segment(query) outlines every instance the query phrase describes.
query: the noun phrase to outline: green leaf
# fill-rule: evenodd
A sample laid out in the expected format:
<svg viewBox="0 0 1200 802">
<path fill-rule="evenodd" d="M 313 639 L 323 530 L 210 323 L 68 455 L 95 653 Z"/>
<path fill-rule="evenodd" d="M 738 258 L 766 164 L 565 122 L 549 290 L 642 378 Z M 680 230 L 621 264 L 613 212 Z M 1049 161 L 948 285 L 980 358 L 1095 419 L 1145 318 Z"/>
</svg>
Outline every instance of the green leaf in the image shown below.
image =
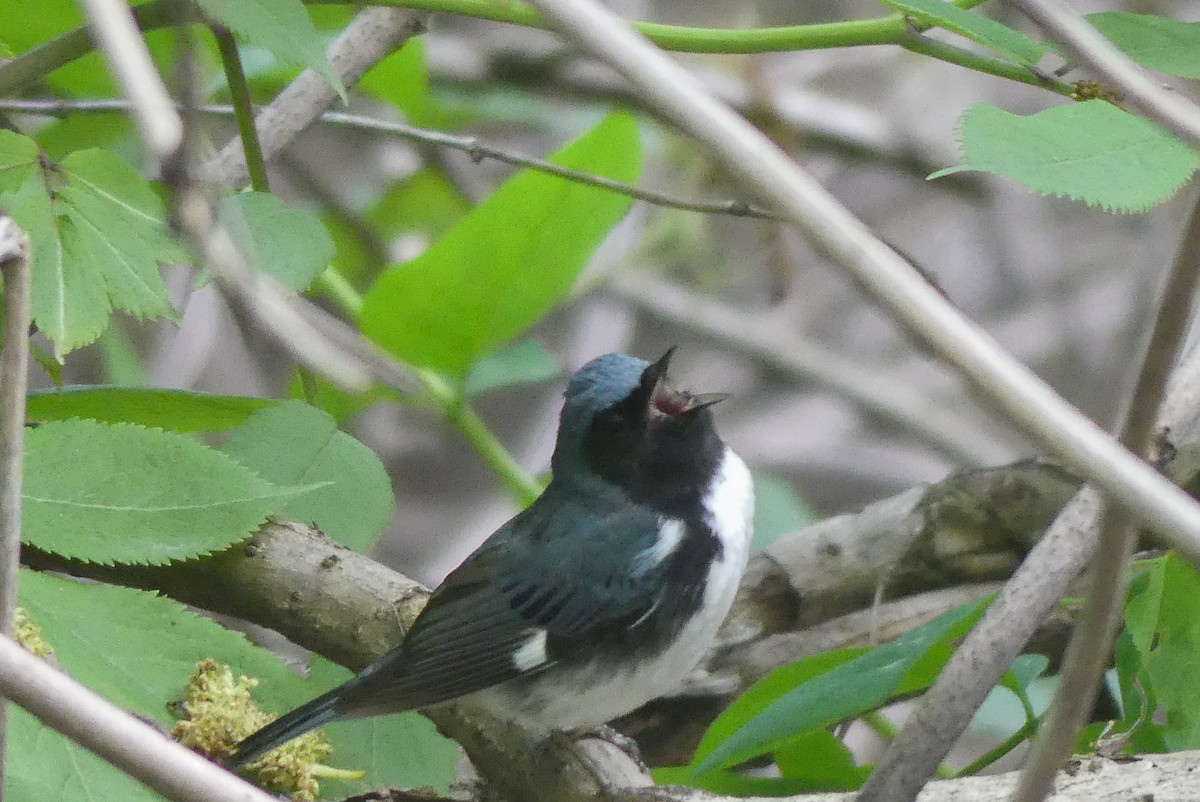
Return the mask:
<svg viewBox="0 0 1200 802">
<path fill-rule="evenodd" d="M 330 64 L 326 55 L 323 39 L 299 0 L 197 0 L 205 14 L 229 29 L 239 38 L 246 42 L 266 49 L 282 62 L 308 68 L 325 78 L 345 103 L 346 97 L 345 88 Z"/>
<path fill-rule="evenodd" d="M 1141 677 L 1167 716 L 1161 733 L 1170 752 L 1200 747 L 1200 703 L 1195 694 L 1196 647 L 1200 642 L 1200 573 L 1173 552 L 1164 557 L 1160 565 L 1150 572 L 1146 589 L 1134 596 L 1126 606 L 1126 626 L 1139 653 L 1142 670 Z"/>
<path fill-rule="evenodd" d="M 356 84 L 356 89 L 367 95 L 392 104 L 402 112 L 406 120 L 412 125 L 430 128 L 444 128 L 444 122 L 429 91 L 429 77 L 425 53 L 425 40 L 421 37 L 412 37 L 399 49 L 378 62 L 368 70 Z"/>
<path fill-rule="evenodd" d="M 462 378 L 475 361 L 529 327 L 563 298 L 597 246 L 629 209 L 630 198 L 540 173 L 525 171 L 506 182 L 414 261 L 387 269 L 366 296 L 361 319 L 364 332 L 405 361 Z M 635 122 L 627 115 L 614 115 L 551 158 L 558 165 L 627 182 L 636 180 L 640 160 Z"/>
<path fill-rule="evenodd" d="M 74 678 L 121 707 L 166 726 L 173 722 L 168 706 L 180 697 L 197 661 L 209 656 L 232 666 L 234 672 L 259 677 L 264 684 L 255 695 L 269 697 L 276 707 L 287 707 L 315 694 L 315 688 L 270 654 L 248 643 L 243 637 L 187 610 L 183 605 L 148 592 L 96 583 L 83 583 L 23 570 L 19 581 L 20 602 L 54 648 L 56 662 Z M 54 800 L 58 802 L 98 802 L 105 800 L 161 800 L 159 796 L 40 723 L 18 712 L 13 724 L 6 785 L 13 800 Z"/>
<path fill-rule="evenodd" d="M 84 418 L 111 423 L 132 423 L 179 432 L 220 431 L 240 425 L 254 412 L 278 404 L 276 400 L 212 394 L 172 389 L 111 387 L 107 386 L 74 386 L 55 390 L 32 390 L 26 402 L 26 415 L 29 422 L 43 423 L 78 418 Z"/>
<path fill-rule="evenodd" d="M 393 184 L 365 215 L 366 220 L 384 236 L 390 238 L 408 232 L 419 232 L 430 237 L 437 237 L 448 231 L 472 210 L 471 204 L 440 170 L 422 169 Z"/>
<path fill-rule="evenodd" d="M 288 388 L 288 397 L 314 406 L 332 416 L 341 426 L 365 409 L 380 401 L 401 401 L 405 400 L 395 390 L 376 384 L 366 391 L 361 393 L 346 392 L 322 378 L 312 377 L 313 383 L 307 384 L 300 371 L 293 371 L 293 376 Z"/>
<path fill-rule="evenodd" d="M 164 798 L 65 736 L 48 727 L 19 707 L 10 704 L 8 716 L 8 751 L 4 783 L 5 799 L 44 802 L 100 802 L 104 800 L 120 800 L 124 802 L 164 802 Z"/>
<path fill-rule="evenodd" d="M 163 221 L 163 206 L 146 181 L 111 153 L 97 149 L 74 152 L 59 165 L 42 163 L 33 140 L 0 130 L 0 203 L 29 234 L 34 254 L 32 285 L 32 311 L 37 327 L 51 339 L 60 360 L 70 350 L 95 340 L 107 324 L 112 306 L 141 318 L 170 314 L 171 309 L 159 272 L 159 263 L 186 260 L 186 254 L 173 242 Z"/>
<path fill-rule="evenodd" d="M 557 359 L 535 340 L 527 340 L 511 347 L 504 348 L 489 356 L 483 358 L 471 368 L 464 381 L 463 392 L 465 397 L 472 398 L 495 390 L 544 382 L 554 378 L 560 374 L 562 369 Z"/>
<path fill-rule="evenodd" d="M 1148 68 L 1169 74 L 1189 78 L 1200 78 L 1200 22 L 1182 22 L 1155 15 L 1120 12 L 1104 12 L 1087 15 L 1088 21 L 1132 59 Z"/>
<path fill-rule="evenodd" d="M 334 763 L 339 767 L 366 771 L 364 781 L 345 783 L 322 782 L 322 788 L 328 790 L 324 795 L 332 799 L 355 793 L 361 793 L 382 785 L 398 787 L 431 787 L 439 793 L 446 793 L 456 774 L 458 751 L 456 744 L 438 734 L 433 724 L 415 712 L 334 723 L 323 728 L 334 748 Z M 350 672 L 319 657 L 311 660 L 309 678 L 311 685 L 323 690 L 335 687 L 350 678 Z"/>
<path fill-rule="evenodd" d="M 1046 51 L 1045 45 L 1032 39 L 1017 31 L 987 17 L 959 8 L 944 0 L 880 0 L 885 4 L 913 18 L 916 22 L 935 26 L 967 38 L 1020 64 L 1029 65 L 1035 64 Z"/>
<path fill-rule="evenodd" d="M 218 218 L 253 266 L 292 289 L 299 291 L 307 290 L 315 279 L 328 268 L 335 254 L 333 241 L 319 218 L 311 213 L 287 206 L 274 195 L 255 192 L 245 192 L 223 198 L 219 201 L 217 211 Z"/>
<path fill-rule="evenodd" d="M 870 767 L 858 765 L 851 750 L 838 738 L 826 729 L 816 729 L 797 738 L 775 752 L 775 761 L 783 777 L 802 782 L 804 791 L 851 791 L 860 787 L 870 772 Z"/>
<path fill-rule="evenodd" d="M 318 489 L 288 503 L 277 513 L 282 517 L 304 522 L 314 522 L 327 534 L 351 548 L 361 551 L 368 549 L 389 520 L 395 503 L 388 476 L 377 456 L 367 447 L 339 429 L 334 418 L 322 411 L 298 401 L 288 401 L 255 413 L 233 433 L 223 447 L 223 452 L 266 479 L 285 485 L 324 485 Z"/>
<path fill-rule="evenodd" d="M 779 698 L 813 679 L 867 654 L 870 648 L 845 648 L 819 653 L 776 669 L 750 687 L 711 723 L 697 747 L 692 766 L 693 773 L 698 773 L 695 766 L 718 746 L 733 737 L 747 722 L 758 716 Z"/>
<path fill-rule="evenodd" d="M 185 435 L 127 424 L 110 425 L 84 419 L 44 424 L 29 431 L 26 438 L 23 523 L 25 540 L 31 545 L 70 558 L 107 564 L 115 562 L 159 564 L 221 550 L 248 537 L 266 518 L 309 488 L 281 487 L 264 480 L 220 452 L 208 448 Z"/>
<path fill-rule="evenodd" d="M 798 673 L 793 666 L 780 669 L 765 678 L 719 716 L 701 742 L 693 762 L 697 774 L 742 762 L 758 755 L 781 748 L 800 735 L 876 708 L 904 690 L 909 672 L 933 649 L 943 646 L 945 660 L 949 655 L 948 642 L 965 633 L 986 610 L 988 600 L 962 605 L 883 645 L 873 648 L 789 688 L 773 675 L 785 670 L 792 672 L 790 680 Z M 757 688 L 766 683 L 773 698 Z M 727 736 L 709 738 L 714 730 Z"/>
<path fill-rule="evenodd" d="M 798 530 L 817 520 L 817 514 L 795 491 L 790 483 L 775 475 L 764 471 L 754 471 L 755 508 L 751 552 L 758 552 L 780 537 Z"/>
<path fill-rule="evenodd" d="M 1096 100 L 1052 108 L 1024 118 L 987 104 L 974 105 L 960 118 L 960 132 L 966 164 L 933 173 L 931 179 L 962 170 L 976 170 L 1006 176 L 1040 193 L 1067 197 L 1115 211 L 1142 211 L 1169 198 L 1191 177 L 1200 162 L 1200 155 L 1143 118 L 1128 113 L 1104 101 Z"/>
</svg>

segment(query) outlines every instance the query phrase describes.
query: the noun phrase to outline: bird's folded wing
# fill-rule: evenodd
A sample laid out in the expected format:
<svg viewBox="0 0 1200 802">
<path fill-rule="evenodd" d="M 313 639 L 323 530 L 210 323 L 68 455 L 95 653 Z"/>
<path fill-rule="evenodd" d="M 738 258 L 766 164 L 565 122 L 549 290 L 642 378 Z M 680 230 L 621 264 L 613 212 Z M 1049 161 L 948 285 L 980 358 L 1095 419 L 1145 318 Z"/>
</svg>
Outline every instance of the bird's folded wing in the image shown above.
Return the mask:
<svg viewBox="0 0 1200 802">
<path fill-rule="evenodd" d="M 542 671 L 577 648 L 585 648 L 594 635 L 636 620 L 655 605 L 662 590 L 657 562 L 642 558 L 659 540 L 658 516 L 643 508 L 628 506 L 600 515 L 559 502 L 546 514 L 536 504 L 508 525 L 521 527 L 521 536 L 502 530 L 451 574 L 435 592 L 403 644 L 362 672 L 345 695 L 338 715 L 357 716 L 431 706 L 522 676 Z"/>
</svg>

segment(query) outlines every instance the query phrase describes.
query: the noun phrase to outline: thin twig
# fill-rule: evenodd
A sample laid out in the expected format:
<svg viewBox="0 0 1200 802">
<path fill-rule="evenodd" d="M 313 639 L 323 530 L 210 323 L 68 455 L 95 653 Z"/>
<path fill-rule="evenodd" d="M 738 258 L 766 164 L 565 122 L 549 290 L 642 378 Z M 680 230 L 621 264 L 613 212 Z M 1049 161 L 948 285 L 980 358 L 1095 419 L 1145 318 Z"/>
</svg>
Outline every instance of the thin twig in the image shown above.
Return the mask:
<svg viewBox="0 0 1200 802">
<path fill-rule="evenodd" d="M 31 713 L 49 727 L 62 733 L 165 797 L 178 802 L 272 802 L 276 799 L 167 737 L 154 727 L 119 708 L 40 659 L 27 652 L 8 637 L 0 637 L 0 693 Z"/>
<path fill-rule="evenodd" d="M 934 354 L 952 365 L 1025 433 L 1098 485 L 1192 561 L 1200 565 L 1200 505 L 1120 445 L 947 302 L 942 295 L 764 135 L 702 91 L 695 78 L 593 0 L 534 0 L 533 4 L 574 42 L 596 55 L 628 79 L 657 111 L 701 144 L 734 180 L 795 223 L 818 249 L 842 267 L 854 281 Z"/>
<path fill-rule="evenodd" d="M 246 78 L 236 40 L 228 28 L 214 24 L 210 28 L 217 43 L 232 101 L 232 110 L 235 117 L 249 175 L 251 188 L 258 192 L 270 192 L 265 165 L 254 119 L 254 112 Z"/>
<path fill-rule="evenodd" d="M 1086 606 L 1073 631 L 1046 727 L 1041 731 L 1030 754 L 1014 799 L 1018 802 L 1040 802 L 1051 791 L 1055 775 L 1068 756 L 1092 706 L 1110 656 L 1121 613 L 1129 565 L 1139 531 L 1121 510 L 1108 510 L 1106 514 L 1092 571 Z M 1149 455 L 1155 441 L 1155 427 L 1169 378 L 1187 332 L 1200 275 L 1200 197 L 1196 197 L 1177 254 L 1159 296 L 1158 310 L 1122 426 L 1122 442 L 1137 454 Z"/>
<path fill-rule="evenodd" d="M 1127 104 L 1173 133 L 1193 148 L 1200 149 L 1200 107 L 1178 94 L 1170 92 L 1151 79 L 1130 59 L 1116 48 L 1092 26 L 1057 0 L 1010 0 L 1044 30 L 1047 34 L 1109 83 L 1119 88 Z"/>
<path fill-rule="evenodd" d="M 28 237 L 9 216 L 0 216 L 0 274 L 3 280 L 3 330 L 0 355 L 0 635 L 12 637 L 18 586 L 21 533 L 22 489 L 22 466 L 24 449 L 25 400 L 27 390 L 29 353 L 28 344 L 31 310 L 31 255 Z M 4 795 L 7 746 L 7 705 L 0 695 L 0 801 Z"/>
<path fill-rule="evenodd" d="M 322 123 L 360 130 L 370 130 L 466 153 L 476 162 L 488 159 L 553 175 L 581 184 L 598 187 L 659 206 L 703 213 L 777 220 L 783 220 L 779 215 L 739 199 L 715 201 L 698 201 L 683 198 L 553 164 L 545 160 L 499 147 L 474 136 L 460 136 L 355 114 L 325 111 L 318 119 Z M 1 99 L 0 110 L 58 116 L 77 112 L 90 113 L 128 110 L 129 104 L 124 100 L 41 100 Z M 200 106 L 195 110 L 207 114 L 223 116 L 238 116 L 234 106 L 213 104 Z"/>
</svg>

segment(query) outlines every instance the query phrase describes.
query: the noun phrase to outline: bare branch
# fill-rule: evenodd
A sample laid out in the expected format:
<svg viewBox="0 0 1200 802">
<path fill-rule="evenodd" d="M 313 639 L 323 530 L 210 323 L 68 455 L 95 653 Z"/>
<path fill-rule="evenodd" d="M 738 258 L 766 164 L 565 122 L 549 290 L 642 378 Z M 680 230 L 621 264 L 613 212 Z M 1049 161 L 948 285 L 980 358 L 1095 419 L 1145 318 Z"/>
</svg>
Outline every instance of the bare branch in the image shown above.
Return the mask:
<svg viewBox="0 0 1200 802">
<path fill-rule="evenodd" d="M 28 238 L 10 217 L 0 214 L 0 276 L 3 282 L 3 330 L 0 355 L 0 635 L 12 638 L 17 600 L 21 538 L 25 407 L 28 377 L 32 255 Z M 7 749 L 7 703 L 0 696 L 0 798 L 3 794 Z"/>
</svg>

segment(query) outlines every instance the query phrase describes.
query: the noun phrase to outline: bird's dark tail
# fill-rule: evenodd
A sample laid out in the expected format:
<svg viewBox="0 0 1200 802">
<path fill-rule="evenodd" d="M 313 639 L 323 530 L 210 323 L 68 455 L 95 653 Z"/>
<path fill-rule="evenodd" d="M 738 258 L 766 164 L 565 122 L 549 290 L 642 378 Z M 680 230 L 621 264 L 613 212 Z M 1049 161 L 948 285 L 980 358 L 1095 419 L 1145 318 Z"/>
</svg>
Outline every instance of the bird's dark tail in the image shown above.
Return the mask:
<svg viewBox="0 0 1200 802">
<path fill-rule="evenodd" d="M 338 707 L 347 688 L 343 686 L 334 689 L 273 721 L 239 743 L 226 763 L 229 768 L 240 767 L 281 745 L 303 734 L 332 721 L 342 715 Z"/>
</svg>

